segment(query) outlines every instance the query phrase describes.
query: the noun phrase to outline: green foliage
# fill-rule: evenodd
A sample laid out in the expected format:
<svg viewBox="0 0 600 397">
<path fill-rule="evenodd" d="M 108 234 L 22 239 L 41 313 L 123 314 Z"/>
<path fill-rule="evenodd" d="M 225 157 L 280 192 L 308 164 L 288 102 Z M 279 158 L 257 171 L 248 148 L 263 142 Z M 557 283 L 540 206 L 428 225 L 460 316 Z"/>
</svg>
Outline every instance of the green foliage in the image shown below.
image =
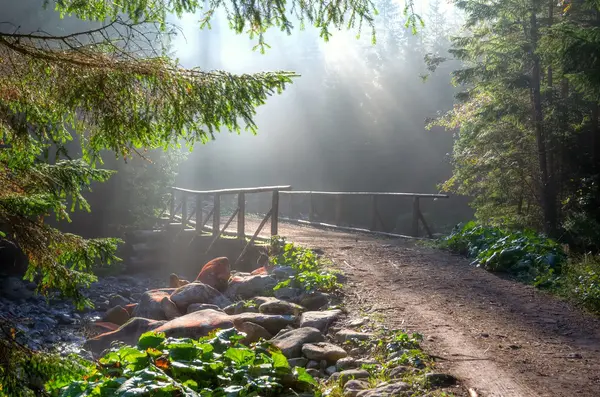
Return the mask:
<svg viewBox="0 0 600 397">
<path fill-rule="evenodd" d="M 567 258 L 560 244 L 533 231 L 508 230 L 497 227 L 491 227 L 478 224 L 474 222 L 469 222 L 464 225 L 458 225 L 450 235 L 442 240 L 441 246 L 455 252 L 475 259 L 473 264 L 494 272 L 504 272 L 514 274 L 524 281 L 540 284 L 548 280 L 548 276 L 560 274 L 562 265 Z"/>
<path fill-rule="evenodd" d="M 238 342 L 245 336 L 234 329 L 219 330 L 200 340 L 167 338 L 163 334 L 147 333 L 140 337 L 137 347 L 128 347 L 114 348 L 101 358 L 95 368 L 89 368 L 83 376 L 79 374 L 67 383 L 54 382 L 48 385 L 54 394 L 64 397 L 103 396 L 170 396 L 174 395 L 187 396 L 241 397 L 248 396 L 277 396 L 287 391 L 295 390 L 302 391 L 314 389 L 316 381 L 301 368 L 291 369 L 284 355 L 277 349 L 265 342 L 259 342 L 249 347 L 243 346 Z"/>
<path fill-rule="evenodd" d="M 571 258 L 563 267 L 563 274 L 558 280 L 556 287 L 559 293 L 574 302 L 595 313 L 600 314 L 600 257 L 597 255 L 585 255 L 585 256 Z"/>
<path fill-rule="evenodd" d="M 288 279 L 281 282 L 275 286 L 275 290 L 285 287 L 293 287 L 302 288 L 306 291 L 314 291 L 333 292 L 341 287 L 335 274 L 323 268 L 324 264 L 322 260 L 310 249 L 302 248 L 287 242 L 282 237 L 274 236 L 271 240 L 269 260 L 271 265 L 288 266 L 296 270 L 296 274 Z"/>
</svg>

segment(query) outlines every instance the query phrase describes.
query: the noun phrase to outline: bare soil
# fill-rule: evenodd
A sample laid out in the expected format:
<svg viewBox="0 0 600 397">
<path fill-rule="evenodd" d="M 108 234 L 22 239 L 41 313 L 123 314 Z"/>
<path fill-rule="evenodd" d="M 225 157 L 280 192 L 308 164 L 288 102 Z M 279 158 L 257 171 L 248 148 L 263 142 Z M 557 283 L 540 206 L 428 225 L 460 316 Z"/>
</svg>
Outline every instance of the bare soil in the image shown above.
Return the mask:
<svg viewBox="0 0 600 397">
<path fill-rule="evenodd" d="M 321 250 L 348 278 L 344 290 L 350 310 L 379 313 L 387 326 L 423 333 L 425 337 L 424 350 L 436 357 L 442 370 L 458 377 L 466 387 L 475 389 L 480 396 L 525 397 L 600 396 L 600 319 L 533 287 L 501 278 L 484 270 L 470 266 L 468 260 L 406 240 L 377 239 L 373 237 L 281 224 L 279 234 L 296 243 Z"/>
</svg>

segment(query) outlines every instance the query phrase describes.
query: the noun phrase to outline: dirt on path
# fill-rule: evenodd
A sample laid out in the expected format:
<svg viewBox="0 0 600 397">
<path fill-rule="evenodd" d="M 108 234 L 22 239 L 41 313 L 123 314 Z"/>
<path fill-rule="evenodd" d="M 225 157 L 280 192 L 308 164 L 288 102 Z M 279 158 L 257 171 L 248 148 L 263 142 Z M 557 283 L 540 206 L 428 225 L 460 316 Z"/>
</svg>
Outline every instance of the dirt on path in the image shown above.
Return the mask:
<svg viewBox="0 0 600 397">
<path fill-rule="evenodd" d="M 600 396 L 600 319 L 584 313 L 568 304 L 530 286 L 503 279 L 482 269 L 471 267 L 468 261 L 441 251 L 420 246 L 409 240 L 378 239 L 363 235 L 354 235 L 281 223 L 279 234 L 296 243 L 321 250 L 348 278 L 345 288 L 348 306 L 382 316 L 387 326 L 423 333 L 426 339 L 424 347 L 428 353 L 436 356 L 442 369 L 458 377 L 465 386 L 475 389 L 479 396 L 525 397 Z"/>
</svg>

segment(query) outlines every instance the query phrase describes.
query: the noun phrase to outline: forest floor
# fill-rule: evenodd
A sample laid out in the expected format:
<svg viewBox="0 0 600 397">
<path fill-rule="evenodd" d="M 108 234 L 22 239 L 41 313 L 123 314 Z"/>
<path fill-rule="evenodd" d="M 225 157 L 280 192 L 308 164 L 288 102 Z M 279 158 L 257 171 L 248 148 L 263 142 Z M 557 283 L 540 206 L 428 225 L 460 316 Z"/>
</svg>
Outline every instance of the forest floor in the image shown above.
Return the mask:
<svg viewBox="0 0 600 397">
<path fill-rule="evenodd" d="M 424 350 L 438 359 L 438 367 L 458 377 L 464 385 L 477 391 L 479 396 L 523 397 L 600 396 L 600 319 L 530 286 L 501 278 L 482 269 L 470 266 L 466 259 L 407 240 L 379 239 L 363 235 L 357 235 L 280 223 L 279 234 L 288 240 L 306 247 L 321 250 L 348 278 L 344 288 L 348 309 L 380 317 L 387 327 L 422 333 L 425 337 Z"/>
</svg>

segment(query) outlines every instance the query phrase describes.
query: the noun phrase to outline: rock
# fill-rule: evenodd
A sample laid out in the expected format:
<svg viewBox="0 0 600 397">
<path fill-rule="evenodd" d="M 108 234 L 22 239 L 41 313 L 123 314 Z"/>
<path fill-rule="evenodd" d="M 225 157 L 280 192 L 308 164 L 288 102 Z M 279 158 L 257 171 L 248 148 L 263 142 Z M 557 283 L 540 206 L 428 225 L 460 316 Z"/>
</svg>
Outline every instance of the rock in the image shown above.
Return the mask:
<svg viewBox="0 0 600 397">
<path fill-rule="evenodd" d="M 111 323 L 116 324 L 120 326 L 126 323 L 130 319 L 130 315 L 128 311 L 124 308 L 119 305 L 108 310 L 103 317 L 103 322 Z"/>
<path fill-rule="evenodd" d="M 181 314 L 177 306 L 170 298 L 171 297 L 164 297 L 161 301 L 161 307 L 167 320 L 172 320 L 176 318 L 181 316 Z"/>
<path fill-rule="evenodd" d="M 365 333 L 357 331 L 347 329 L 343 329 L 336 333 L 335 337 L 336 341 L 341 343 L 352 340 L 361 341 L 367 340 L 373 338 L 375 334 L 369 333 Z"/>
<path fill-rule="evenodd" d="M 376 389 L 366 390 L 360 391 L 355 397 L 388 397 L 404 395 L 402 393 L 410 390 L 410 386 L 406 383 L 402 382 L 394 382 L 396 383 L 387 384 L 374 388 Z"/>
<path fill-rule="evenodd" d="M 266 266 L 262 266 L 258 268 L 253 270 L 250 274 L 251 275 L 264 275 L 268 274 L 268 271 Z"/>
<path fill-rule="evenodd" d="M 187 309 L 187 314 L 194 312 L 207 309 L 210 309 L 218 311 L 225 311 L 215 305 L 211 304 L 193 303 L 195 304 L 190 304 Z"/>
<path fill-rule="evenodd" d="M 349 322 L 347 326 L 350 328 L 354 328 L 359 327 L 368 323 L 368 319 L 366 318 L 358 318 L 360 319 L 355 319 Z"/>
<path fill-rule="evenodd" d="M 329 295 L 324 293 L 316 292 L 315 293 L 307 294 L 301 298 L 299 304 L 309 310 L 315 311 L 319 310 L 328 305 L 329 301 Z"/>
<path fill-rule="evenodd" d="M 325 374 L 330 375 L 332 375 L 337 372 L 336 366 L 334 365 L 332 366 L 330 366 L 325 369 Z"/>
<path fill-rule="evenodd" d="M 137 302 L 138 301 L 141 299 L 142 294 L 138 293 L 133 293 L 132 292 L 131 297 L 132 300 Z"/>
<path fill-rule="evenodd" d="M 257 342 L 261 339 L 268 340 L 272 338 L 272 335 L 263 327 L 257 324 L 250 322 L 244 322 L 235 326 L 237 330 L 242 332 L 246 334 L 246 337 L 239 342 L 246 345 Z"/>
<path fill-rule="evenodd" d="M 289 358 L 301 356 L 302 350 L 302 346 L 307 343 L 323 342 L 326 339 L 318 329 L 310 327 L 303 328 L 295 329 L 277 336 L 270 341 L 281 350 L 284 355 Z"/>
<path fill-rule="evenodd" d="M 169 287 L 174 288 L 178 288 L 183 286 L 189 284 L 189 281 L 182 279 L 181 279 L 174 273 L 172 273 L 169 278 Z"/>
<path fill-rule="evenodd" d="M 90 333 L 91 334 L 96 335 L 114 331 L 118 329 L 120 325 L 116 324 L 107 322 L 90 322 L 86 327 L 86 331 Z"/>
<path fill-rule="evenodd" d="M 1 295 L 13 300 L 24 299 L 30 298 L 35 294 L 30 290 L 28 289 L 26 284 L 23 280 L 18 277 L 7 277 L 2 280 L 0 287 Z"/>
<path fill-rule="evenodd" d="M 126 305 L 130 303 L 127 299 L 120 295 L 116 294 L 112 295 L 109 299 L 109 306 L 110 308 L 118 306 L 120 306 L 124 308 Z"/>
<path fill-rule="evenodd" d="M 344 386 L 343 391 L 343 397 L 356 397 L 359 392 L 369 388 L 369 383 L 363 380 L 348 380 Z"/>
<path fill-rule="evenodd" d="M 308 360 L 305 358 L 301 357 L 297 357 L 295 358 L 289 358 L 288 361 L 290 367 L 306 367 L 308 363 Z"/>
<path fill-rule="evenodd" d="M 231 315 L 245 313 L 247 312 L 252 313 L 258 313 L 258 306 L 255 302 L 251 301 L 239 301 L 224 308 L 223 311 L 226 313 Z"/>
<path fill-rule="evenodd" d="M 219 307 L 225 307 L 231 304 L 221 293 L 209 285 L 199 282 L 193 282 L 177 289 L 172 293 L 170 298 L 177 306 L 181 312 L 187 312 L 187 307 L 191 304 L 198 303 L 213 304 Z"/>
<path fill-rule="evenodd" d="M 139 304 L 135 303 L 130 303 L 132 304 L 129 304 L 124 307 L 130 315 L 131 317 L 135 308 Z"/>
<path fill-rule="evenodd" d="M 325 332 L 330 324 L 337 318 L 342 314 L 341 310 L 328 310 L 326 311 L 311 311 L 303 313 L 300 318 L 300 327 L 311 327 L 319 329 L 321 332 Z"/>
<path fill-rule="evenodd" d="M 347 355 L 346 351 L 340 347 L 330 343 L 324 342 L 317 343 L 310 343 L 306 344 L 302 347 L 302 351 L 303 355 L 309 359 L 316 360 L 325 360 L 329 362 L 335 362 L 340 359 L 346 357 Z"/>
<path fill-rule="evenodd" d="M 156 329 L 156 332 L 164 332 L 166 336 L 178 338 L 191 338 L 196 339 L 207 335 L 212 331 L 218 329 L 228 329 L 234 326 L 230 316 L 222 312 L 209 309 L 205 310 L 199 311 L 188 314 L 167 322 Z"/>
<path fill-rule="evenodd" d="M 277 299 L 281 299 L 290 301 L 295 302 L 299 301 L 303 292 L 303 290 L 298 288 L 293 288 L 283 287 L 285 288 L 281 288 L 274 291 L 274 295 Z"/>
<path fill-rule="evenodd" d="M 287 326 L 293 324 L 296 317 L 284 315 L 269 315 L 258 313 L 242 313 L 231 317 L 234 324 L 240 324 L 244 322 L 251 322 L 259 325 L 266 329 L 270 334 L 274 335 Z"/>
<path fill-rule="evenodd" d="M 258 309 L 260 313 L 269 314 L 292 315 L 300 315 L 304 311 L 303 307 L 293 303 L 288 302 L 281 300 L 274 299 L 267 302 L 261 304 Z"/>
<path fill-rule="evenodd" d="M 289 266 L 275 266 L 271 271 L 272 276 L 276 279 L 280 281 L 288 279 L 291 277 L 295 276 L 297 273 L 296 269 L 293 268 Z"/>
<path fill-rule="evenodd" d="M 110 308 L 108 299 L 104 301 L 101 301 L 96 304 L 95 307 L 97 310 L 102 311 L 106 311 Z"/>
<path fill-rule="evenodd" d="M 389 376 L 391 379 L 404 377 L 403 376 L 403 375 L 409 372 L 413 372 L 414 370 L 413 368 L 405 366 L 398 366 L 389 370 Z"/>
<path fill-rule="evenodd" d="M 316 369 L 320 368 L 320 362 L 315 360 L 309 360 L 306 366 L 306 368 L 311 368 Z"/>
<path fill-rule="evenodd" d="M 210 286 L 218 291 L 223 292 L 228 288 L 228 281 L 231 275 L 230 272 L 229 260 L 225 257 L 220 257 L 212 260 L 205 264 L 194 282 L 200 282 Z M 206 302 L 197 302 L 200 303 L 208 303 Z"/>
<path fill-rule="evenodd" d="M 314 378 L 319 378 L 320 376 L 320 371 L 316 369 L 312 368 L 308 369 L 305 371 Z"/>
<path fill-rule="evenodd" d="M 429 386 L 434 387 L 440 387 L 440 388 L 453 386 L 457 383 L 457 379 L 453 376 L 449 374 L 439 373 L 428 373 L 424 375 L 425 381 Z"/>
<path fill-rule="evenodd" d="M 59 323 L 59 324 L 66 325 L 74 324 L 75 323 L 75 319 L 72 318 L 69 314 L 65 313 L 57 313 L 56 317 Z"/>
<path fill-rule="evenodd" d="M 156 320 L 167 320 L 161 303 L 164 297 L 168 297 L 176 290 L 168 287 L 163 289 L 158 289 L 146 291 L 142 296 L 138 305 L 133 311 L 133 317 L 138 317 Z"/>
<path fill-rule="evenodd" d="M 269 275 L 252 275 L 248 276 L 236 276 L 232 277 L 227 288 L 225 295 L 232 300 L 243 300 L 252 298 L 258 296 L 263 296 L 269 292 L 272 293 L 273 287 L 278 283 L 275 279 Z"/>
<path fill-rule="evenodd" d="M 355 358 L 350 357 L 340 358 L 336 363 L 336 367 L 338 371 L 342 371 L 347 369 L 356 368 L 358 365 Z"/>
<path fill-rule="evenodd" d="M 136 345 L 140 336 L 144 333 L 157 328 L 166 323 L 165 321 L 159 321 L 143 318 L 136 317 L 131 319 L 116 330 L 99 335 L 86 341 L 83 348 L 97 354 L 110 347 L 110 344 L 114 341 L 120 341 L 130 345 Z"/>
<path fill-rule="evenodd" d="M 339 373 L 339 378 L 338 376 L 339 382 L 343 385 L 341 386 L 345 385 L 348 381 L 355 379 L 366 379 L 370 377 L 370 373 L 368 371 L 360 369 L 348 369 L 350 370 L 345 370 Z"/>
</svg>

